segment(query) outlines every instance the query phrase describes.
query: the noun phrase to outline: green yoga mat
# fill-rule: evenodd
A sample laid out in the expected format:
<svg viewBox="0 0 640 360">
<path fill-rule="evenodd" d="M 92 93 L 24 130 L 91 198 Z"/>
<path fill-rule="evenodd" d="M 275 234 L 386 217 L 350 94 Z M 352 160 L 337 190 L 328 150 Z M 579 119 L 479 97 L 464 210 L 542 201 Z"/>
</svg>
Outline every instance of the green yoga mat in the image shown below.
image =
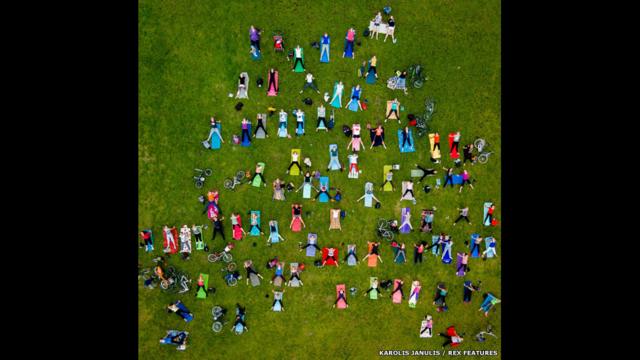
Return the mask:
<svg viewBox="0 0 640 360">
<path fill-rule="evenodd" d="M 196 241 L 196 250 L 204 250 L 205 245 L 203 240 L 202 242 Z"/>
<path fill-rule="evenodd" d="M 197 294 L 197 298 L 202 299 L 206 299 L 207 295 L 205 291 L 201 288 L 200 288 Z M 207 274 L 201 274 L 203 277 L 204 283 L 204 287 L 207 288 L 208 288 L 208 281 L 209 275 Z"/>
<path fill-rule="evenodd" d="M 378 293 L 377 288 L 372 290 L 369 293 L 369 299 L 377 300 L 378 298 Z M 376 281 L 377 281 L 377 277 L 370 277 L 370 287 L 372 287 L 375 280 Z"/>
<path fill-rule="evenodd" d="M 262 185 L 262 180 L 260 176 L 257 176 L 253 179 L 252 186 L 257 187 L 263 186 Z M 264 172 L 266 165 L 265 163 L 261 162 L 257 164 L 262 167 L 262 173 L 264 177 Z"/>
<path fill-rule="evenodd" d="M 297 63 L 295 69 L 294 67 L 294 71 L 299 73 L 305 71 L 305 69 L 303 65 L 304 63 L 304 52 L 302 47 L 301 50 L 301 55 L 302 63 L 299 62 Z M 295 62 L 295 56 L 293 61 Z M 294 53 L 295 55 L 295 51 L 294 49 Z"/>
</svg>

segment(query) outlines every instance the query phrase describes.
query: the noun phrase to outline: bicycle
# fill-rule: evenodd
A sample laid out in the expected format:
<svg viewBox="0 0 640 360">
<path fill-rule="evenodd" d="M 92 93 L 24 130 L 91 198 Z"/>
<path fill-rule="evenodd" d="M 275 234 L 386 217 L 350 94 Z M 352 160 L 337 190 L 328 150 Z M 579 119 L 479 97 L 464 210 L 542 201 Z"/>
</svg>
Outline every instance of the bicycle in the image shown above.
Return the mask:
<svg viewBox="0 0 640 360">
<path fill-rule="evenodd" d="M 165 290 L 176 293 L 181 294 L 185 293 L 189 291 L 189 285 L 192 280 L 184 273 L 175 269 L 174 267 L 168 267 L 165 280 L 161 280 L 160 287 Z"/>
<path fill-rule="evenodd" d="M 208 255 L 208 261 L 214 263 L 212 262 L 217 262 L 222 259 L 225 263 L 229 263 L 233 260 L 233 256 L 228 252 L 224 251 L 220 252 L 217 252 L 219 253 L 214 252 Z"/>
<path fill-rule="evenodd" d="M 242 279 L 242 276 L 237 274 L 232 270 L 230 270 L 231 266 L 229 265 L 233 264 L 233 268 L 235 271 L 235 263 L 230 263 L 227 267 L 222 269 L 221 271 L 226 273 L 223 277 L 225 281 L 228 286 L 233 287 L 237 285 L 238 284 L 238 280 Z"/>
<path fill-rule="evenodd" d="M 474 338 L 476 342 L 483 342 L 487 340 L 484 335 L 488 335 L 492 336 L 497 339 L 497 337 L 494 333 L 493 335 L 492 325 L 488 325 L 486 331 L 481 331 L 477 334 L 476 334 Z"/>
<path fill-rule="evenodd" d="M 218 333 L 222 330 L 223 326 L 226 322 L 225 320 L 224 322 L 224 315 L 226 314 L 227 310 L 224 308 L 218 305 L 217 305 L 212 308 L 212 314 L 213 320 L 214 322 L 212 326 L 212 330 L 217 333 Z"/>
<path fill-rule="evenodd" d="M 224 180 L 224 184 L 223 184 L 225 188 L 230 190 L 234 190 L 237 185 L 242 184 L 242 181 L 245 177 L 245 172 L 241 170 L 239 170 L 233 178 L 228 178 Z"/>
<path fill-rule="evenodd" d="M 407 72 L 409 76 L 408 82 L 411 83 L 414 88 L 421 88 L 424 84 L 424 82 L 429 79 L 427 77 L 423 75 L 422 70 L 422 66 L 418 64 L 416 64 L 409 67 Z"/>
<path fill-rule="evenodd" d="M 482 164 L 486 164 L 487 163 L 490 156 L 493 152 L 491 151 L 482 151 L 484 150 L 488 147 L 488 143 L 482 138 L 477 138 L 474 142 L 474 146 L 478 152 L 477 161 Z"/>
<path fill-rule="evenodd" d="M 394 239 L 394 234 L 392 230 L 391 229 L 391 223 L 393 223 L 393 220 L 388 220 L 380 218 L 378 222 L 378 225 L 377 232 L 379 236 L 390 242 Z"/>
<path fill-rule="evenodd" d="M 193 170 L 197 173 L 197 175 L 193 177 L 195 184 L 196 188 L 201 189 L 204 185 L 204 181 L 205 183 L 206 177 L 212 176 L 212 170 L 208 168 L 203 170 L 201 169 L 197 169 L 197 168 Z"/>
</svg>

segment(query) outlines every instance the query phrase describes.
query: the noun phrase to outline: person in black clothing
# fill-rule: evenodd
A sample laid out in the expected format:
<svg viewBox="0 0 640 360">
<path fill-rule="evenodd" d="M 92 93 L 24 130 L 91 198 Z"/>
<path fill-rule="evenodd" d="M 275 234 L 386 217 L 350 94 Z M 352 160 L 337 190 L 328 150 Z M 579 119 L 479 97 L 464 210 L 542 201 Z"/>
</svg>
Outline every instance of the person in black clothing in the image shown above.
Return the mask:
<svg viewBox="0 0 640 360">
<path fill-rule="evenodd" d="M 433 169 L 426 169 L 417 164 L 414 165 L 419 169 L 423 171 L 423 175 L 422 176 L 418 181 L 419 184 L 425 177 L 430 176 L 437 174 L 437 170 Z"/>
<path fill-rule="evenodd" d="M 402 131 L 402 145 L 400 146 L 404 147 L 407 142 L 409 147 L 413 146 L 412 145 L 411 142 L 409 138 L 409 131 L 408 127 L 404 127 L 406 128 Z"/>
<path fill-rule="evenodd" d="M 268 90 L 271 89 L 272 84 L 277 94 L 278 90 L 278 88 L 275 82 L 275 70 L 272 68 L 271 67 L 268 78 L 268 84 L 267 88 Z"/>
<path fill-rule="evenodd" d="M 447 184 L 450 184 L 452 188 L 453 186 L 453 172 L 454 168 L 442 168 L 446 170 L 446 174 L 445 181 L 443 186 L 443 190 L 445 188 Z"/>
<path fill-rule="evenodd" d="M 334 308 L 340 299 L 344 300 L 347 308 L 349 306 L 345 296 L 344 290 L 341 289 L 338 294 L 338 296 L 336 300 L 333 305 Z"/>
<path fill-rule="evenodd" d="M 259 114 L 257 116 L 257 122 L 256 129 L 255 129 L 253 137 L 255 138 L 258 130 L 260 127 L 264 132 L 266 137 L 268 137 L 268 134 L 265 127 L 263 121 L 262 116 L 263 115 Z"/>
<path fill-rule="evenodd" d="M 463 147 L 463 166 L 465 165 L 467 161 L 470 161 L 472 165 L 475 163 L 475 157 L 472 153 L 474 148 L 474 144 L 469 144 Z"/>
<path fill-rule="evenodd" d="M 330 200 L 331 198 L 331 197 L 328 191 L 328 189 L 324 184 L 320 186 L 320 188 L 319 192 L 318 192 L 313 200 L 314 201 L 323 193 L 327 195 Z"/>
<path fill-rule="evenodd" d="M 398 284 L 396 289 L 391 292 L 390 297 L 393 297 L 394 293 L 395 293 L 398 291 L 400 292 L 402 300 L 403 298 L 404 300 L 404 295 L 402 287 L 403 287 L 404 282 L 401 280 L 400 280 L 396 282 Z"/>
<path fill-rule="evenodd" d="M 220 233 L 221 237 L 222 237 L 223 241 L 226 241 L 223 229 L 222 222 L 224 219 L 224 217 L 220 218 L 220 220 L 217 216 L 213 216 L 213 225 L 212 242 L 215 238 L 217 233 Z"/>
</svg>

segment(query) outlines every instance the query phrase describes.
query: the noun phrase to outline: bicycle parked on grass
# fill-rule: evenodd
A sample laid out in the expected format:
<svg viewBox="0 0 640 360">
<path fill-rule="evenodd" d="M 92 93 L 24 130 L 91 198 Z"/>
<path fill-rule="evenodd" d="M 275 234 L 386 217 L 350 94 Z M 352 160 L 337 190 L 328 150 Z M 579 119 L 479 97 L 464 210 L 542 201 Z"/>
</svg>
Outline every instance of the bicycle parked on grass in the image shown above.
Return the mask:
<svg viewBox="0 0 640 360">
<path fill-rule="evenodd" d="M 435 101 L 431 98 L 427 98 L 425 101 L 425 111 L 421 117 L 416 117 L 416 136 L 422 137 L 428 133 L 429 129 L 428 124 L 432 117 L 435 112 Z"/>
<path fill-rule="evenodd" d="M 217 305 L 212 308 L 212 313 L 213 321 L 212 330 L 217 333 L 218 333 L 222 330 L 223 326 L 223 325 L 227 323 L 224 319 L 224 315 L 226 314 L 227 310 L 221 306 Z"/>
<path fill-rule="evenodd" d="M 188 277 L 186 273 L 177 270 L 173 267 L 169 267 L 166 272 L 165 280 L 160 281 L 160 287 L 164 290 L 169 292 L 181 294 L 185 293 L 189 291 L 189 285 L 192 280 Z"/>
<path fill-rule="evenodd" d="M 204 185 L 204 183 L 207 177 L 211 176 L 212 172 L 212 170 L 207 168 L 208 169 L 201 170 L 203 169 L 197 169 L 197 168 L 193 170 L 195 171 L 197 175 L 193 177 L 195 184 L 196 188 L 201 189 Z"/>
<path fill-rule="evenodd" d="M 487 163 L 490 156 L 493 152 L 491 151 L 484 151 L 488 146 L 489 144 L 482 138 L 476 138 L 478 139 L 474 140 L 474 145 L 478 153 L 477 157 L 477 161 L 482 164 L 486 164 Z"/>
<path fill-rule="evenodd" d="M 239 170 L 233 178 L 228 178 L 224 180 L 224 184 L 223 184 L 225 188 L 230 190 L 234 190 L 237 185 L 242 184 L 242 181 L 245 177 L 245 171 Z"/>
<path fill-rule="evenodd" d="M 407 82 L 415 88 L 421 88 L 424 84 L 424 82 L 429 79 L 423 74 L 423 69 L 421 65 L 417 64 L 410 66 L 407 70 L 408 77 Z"/>
<path fill-rule="evenodd" d="M 392 230 L 392 224 L 393 224 L 395 220 L 388 220 L 380 218 L 378 222 L 377 232 L 379 236 L 386 240 L 390 242 L 394 239 L 394 234 Z"/>
<path fill-rule="evenodd" d="M 229 244 L 220 252 L 212 252 L 212 253 L 208 255 L 208 261 L 213 263 L 214 262 L 219 262 L 217 261 L 222 260 L 226 263 L 230 263 L 233 259 L 233 257 L 230 253 L 234 246 L 233 244 Z"/>
</svg>

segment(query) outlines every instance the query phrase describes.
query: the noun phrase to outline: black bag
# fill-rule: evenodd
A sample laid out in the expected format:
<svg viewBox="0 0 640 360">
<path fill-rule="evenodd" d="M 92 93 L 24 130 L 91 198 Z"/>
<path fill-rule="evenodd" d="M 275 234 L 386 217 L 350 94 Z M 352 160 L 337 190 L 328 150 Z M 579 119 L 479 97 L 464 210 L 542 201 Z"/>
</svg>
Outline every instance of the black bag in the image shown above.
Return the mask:
<svg viewBox="0 0 640 360">
<path fill-rule="evenodd" d="M 373 206 L 377 209 L 379 209 L 381 207 L 381 203 L 379 202 L 375 202 L 377 203 Z"/>
<path fill-rule="evenodd" d="M 311 105 L 313 104 L 312 99 L 307 97 L 308 98 L 306 98 L 302 101 L 307 105 Z"/>
<path fill-rule="evenodd" d="M 370 35 L 370 31 L 367 27 L 363 32 L 363 36 L 366 37 L 368 37 Z"/>
<path fill-rule="evenodd" d="M 432 188 L 428 185 L 424 186 L 424 191 L 425 193 L 429 193 L 431 189 Z"/>
<path fill-rule="evenodd" d="M 204 251 L 207 252 L 209 252 L 209 248 L 206 244 L 204 247 Z"/>
<path fill-rule="evenodd" d="M 342 130 L 345 136 L 350 137 L 351 137 L 352 133 L 352 132 L 351 128 L 347 125 L 343 125 Z"/>
<path fill-rule="evenodd" d="M 244 105 L 242 102 L 238 102 L 235 106 L 235 109 L 238 111 L 240 111 Z"/>
<path fill-rule="evenodd" d="M 315 260 L 314 262 L 314 266 L 319 267 L 323 266 L 322 265 L 322 261 L 320 260 Z"/>
<path fill-rule="evenodd" d="M 262 78 L 258 78 L 256 81 L 256 83 L 258 87 L 262 87 L 263 83 L 263 79 Z"/>
<path fill-rule="evenodd" d="M 318 49 L 320 49 L 320 44 L 317 42 L 312 42 L 311 45 L 311 47 Z"/>
</svg>

